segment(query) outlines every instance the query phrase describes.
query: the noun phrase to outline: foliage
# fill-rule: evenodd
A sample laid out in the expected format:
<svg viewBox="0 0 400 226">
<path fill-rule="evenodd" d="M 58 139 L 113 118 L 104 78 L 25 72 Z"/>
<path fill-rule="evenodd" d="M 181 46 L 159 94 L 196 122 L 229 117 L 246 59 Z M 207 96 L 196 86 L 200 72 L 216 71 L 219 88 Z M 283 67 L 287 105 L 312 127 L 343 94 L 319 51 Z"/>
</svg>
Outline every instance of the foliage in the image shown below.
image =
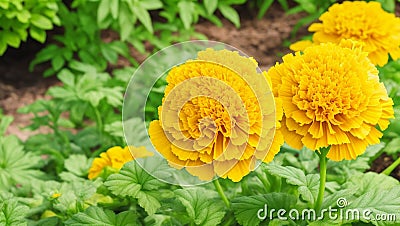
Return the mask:
<svg viewBox="0 0 400 226">
<path fill-rule="evenodd" d="M 325 219 L 279 219 L 277 211 L 260 219 L 257 215 L 267 205 L 269 209 L 294 209 L 300 212 L 315 207 L 320 176 L 318 158 L 314 152 L 306 149 L 296 150 L 284 145 L 272 163 L 264 164 L 237 183 L 227 180 L 220 179 L 221 186 L 231 204 L 227 207 L 210 183 L 192 187 L 167 184 L 153 176 L 170 177 L 169 165 L 163 160 L 144 169 L 135 161 L 127 162 L 119 172 L 113 171 L 94 180 L 86 179 L 92 160 L 111 146 L 125 146 L 121 117 L 124 89 L 138 64 L 130 56 L 132 47 L 142 53 L 155 51 L 172 43 L 187 40 L 196 34 L 193 26 L 203 18 L 222 26 L 219 15 L 225 17 L 238 27 L 240 17 L 235 9 L 235 5 L 246 4 L 244 0 L 193 1 L 189 0 L 139 0 L 135 1 L 115 0 L 74 0 L 69 6 L 60 1 L 29 1 L 37 4 L 24 4 L 22 11 L 15 5 L 20 1 L 8 1 L 0 2 L 0 16 L 7 5 L 9 12 L 26 12 L 37 15 L 43 12 L 46 19 L 40 23 L 29 20 L 21 26 L 26 32 L 13 30 L 22 41 L 27 35 L 27 29 L 39 30 L 40 36 L 30 35 L 34 38 L 43 37 L 43 32 L 58 24 L 58 16 L 64 29 L 63 34 L 53 36 L 57 43 L 49 44 L 38 54 L 31 66 L 49 61 L 52 66 L 44 75 L 57 74 L 60 84 L 49 89 L 46 95 L 50 97 L 20 108 L 19 113 L 33 113 L 32 123 L 25 129 L 36 131 L 41 127 L 48 127 L 49 133 L 32 135 L 25 142 L 5 133 L 13 118 L 0 113 L 0 225 L 236 225 L 375 225 L 400 224 L 400 182 L 390 176 L 369 172 L 372 162 L 384 152 L 395 158 L 399 155 L 400 127 L 398 118 L 400 114 L 400 61 L 393 61 L 379 69 L 379 75 L 393 100 L 396 117 L 385 132 L 380 144 L 369 147 L 366 152 L 355 160 L 328 163 L 326 193 L 322 207 L 346 210 L 372 211 L 374 218 L 379 214 L 397 214 L 397 221 L 391 222 L 362 218 L 358 220 L 332 219 L 325 213 Z M 335 1 L 298 0 L 293 8 L 289 8 L 287 1 L 277 0 L 288 13 L 305 12 L 308 14 L 299 23 L 307 23 L 321 14 Z M 157 113 L 166 83 L 164 79 L 160 79 L 153 88 L 145 109 L 147 122 L 158 117 Z M 259 8 L 258 17 L 264 15 L 273 1 L 261 0 L 253 3 Z M 137 131 L 137 121 L 131 120 L 128 127 L 139 140 L 148 135 L 145 131 Z M 133 66 L 114 70 L 121 57 L 128 59 Z M 118 37 L 105 42 L 104 31 L 111 31 Z M 337 201 L 344 197 L 348 205 L 340 208 Z M 391 1 L 382 1 L 386 10 L 392 10 Z M 22 21 L 18 13 L 9 19 Z M 20 41 L 6 42 L 12 46 Z M 150 43 L 155 49 L 147 48 Z"/>
<path fill-rule="evenodd" d="M 52 30 L 55 25 L 60 25 L 60 19 L 57 14 L 58 10 L 57 0 L 50 0 L 46 1 L 38 0 L 2 0 L 0 3 L 0 56 L 4 54 L 8 46 L 16 48 L 20 46 L 21 41 L 26 41 L 28 37 L 28 33 L 34 39 L 42 43 L 44 43 L 46 39 L 46 30 Z"/>
</svg>

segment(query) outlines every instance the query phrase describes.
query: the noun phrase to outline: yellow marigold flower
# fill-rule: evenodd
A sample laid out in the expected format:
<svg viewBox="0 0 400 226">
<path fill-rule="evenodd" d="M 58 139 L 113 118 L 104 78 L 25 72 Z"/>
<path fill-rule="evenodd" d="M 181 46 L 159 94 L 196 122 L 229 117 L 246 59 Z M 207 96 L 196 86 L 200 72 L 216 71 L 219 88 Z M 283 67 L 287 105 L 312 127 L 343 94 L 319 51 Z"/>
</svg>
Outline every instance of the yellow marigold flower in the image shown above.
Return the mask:
<svg viewBox="0 0 400 226">
<path fill-rule="evenodd" d="M 350 39 L 364 43 L 364 51 L 369 52 L 368 56 L 373 64 L 383 66 L 387 63 L 389 53 L 394 60 L 400 58 L 400 18 L 396 18 L 394 14 L 385 12 L 381 7 L 380 3 L 372 1 L 370 2 L 359 1 L 349 2 L 346 1 L 341 4 L 335 4 L 330 7 L 328 11 L 321 15 L 320 20 L 323 23 L 314 23 L 309 27 L 309 31 L 314 32 L 313 37 L 313 43 L 317 44 L 329 42 L 340 43 L 341 39 Z M 311 45 L 311 42 L 301 41 L 302 42 L 293 44 L 290 48 L 295 51 L 300 51 Z"/>
<path fill-rule="evenodd" d="M 114 146 L 116 147 L 109 148 L 107 151 L 100 154 L 100 157 L 94 159 L 91 167 L 89 170 L 88 178 L 93 179 L 99 176 L 105 167 L 110 167 L 116 170 L 120 170 L 124 164 L 128 162 L 133 160 L 133 154 L 137 158 L 145 157 L 154 155 L 153 153 L 146 150 L 145 147 L 140 147 L 138 148 L 130 146 L 123 148 L 119 146 Z"/>
<path fill-rule="evenodd" d="M 388 96 L 384 84 L 379 82 L 378 71 L 367 57 L 367 53 L 363 52 L 359 44 L 344 39 L 339 45 L 332 43 L 326 43 L 315 46 L 309 47 L 301 55 L 298 51 L 295 55 L 289 54 L 283 57 L 283 63 L 278 63 L 267 72 L 271 76 L 274 87 L 274 95 L 281 98 L 284 112 L 281 130 L 286 141 L 290 146 L 299 149 L 305 146 L 313 151 L 324 147 L 332 146 L 327 157 L 333 160 L 354 159 L 359 155 L 363 153 L 368 145 L 379 143 L 382 133 L 375 128 L 376 124 L 383 130 L 387 128 L 390 118 L 393 118 L 393 101 Z"/>
<path fill-rule="evenodd" d="M 276 119 L 283 114 L 275 116 L 274 101 L 268 83 L 263 74 L 257 72 L 257 63 L 254 59 L 241 56 L 236 52 L 225 50 L 217 51 L 208 49 L 198 53 L 198 60 L 189 61 L 172 69 L 167 76 L 168 84 L 162 104 L 159 108 L 160 119 L 151 122 L 149 129 L 150 138 L 154 146 L 168 161 L 170 165 L 178 169 L 185 167 L 189 173 L 198 177 L 202 180 L 210 180 L 216 175 L 236 182 L 253 170 L 257 159 L 271 161 L 283 142 L 283 138 L 278 131 L 274 139 Z"/>
</svg>

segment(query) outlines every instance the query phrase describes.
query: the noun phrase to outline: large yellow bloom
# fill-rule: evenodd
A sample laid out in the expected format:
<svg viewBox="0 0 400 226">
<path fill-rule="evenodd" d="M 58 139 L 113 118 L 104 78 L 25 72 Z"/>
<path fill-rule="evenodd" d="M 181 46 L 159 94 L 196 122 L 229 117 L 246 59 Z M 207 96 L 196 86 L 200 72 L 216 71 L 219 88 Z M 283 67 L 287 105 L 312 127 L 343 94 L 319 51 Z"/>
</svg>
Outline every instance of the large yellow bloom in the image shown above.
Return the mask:
<svg viewBox="0 0 400 226">
<path fill-rule="evenodd" d="M 105 167 L 110 167 L 116 170 L 120 170 L 124 164 L 128 162 L 133 160 L 132 154 L 137 158 L 145 157 L 154 155 L 153 153 L 146 150 L 145 147 L 140 147 L 138 148 L 130 146 L 123 148 L 119 146 L 114 146 L 116 147 L 109 148 L 107 151 L 100 154 L 100 157 L 94 159 L 91 166 L 89 170 L 88 178 L 93 179 L 99 176 L 102 172 Z"/>
<path fill-rule="evenodd" d="M 388 62 L 388 53 L 395 60 L 400 57 L 400 18 L 396 18 L 394 14 L 385 12 L 381 7 L 380 3 L 372 1 L 370 2 L 359 1 L 349 2 L 346 1 L 341 4 L 335 4 L 330 7 L 328 12 L 326 12 L 319 18 L 322 23 L 314 23 L 309 27 L 309 31 L 314 32 L 313 37 L 313 43 L 316 44 L 330 42 L 338 43 L 343 39 L 351 39 L 357 41 L 362 42 L 364 46 L 364 51 L 369 52 L 368 56 L 373 64 L 383 66 Z M 300 51 L 312 44 L 310 41 L 301 41 L 292 45 L 290 48 L 296 51 Z"/>
<path fill-rule="evenodd" d="M 225 50 L 217 51 L 208 49 L 198 53 L 198 59 L 189 61 L 170 70 L 167 79 L 168 83 L 162 105 L 159 109 L 160 119 L 151 122 L 149 129 L 150 139 L 155 147 L 169 162 L 171 166 L 180 169 L 184 167 L 191 174 L 197 176 L 202 180 L 211 180 L 215 175 L 235 181 L 239 181 L 254 168 L 256 160 L 271 161 L 283 142 L 283 137 L 278 131 L 274 139 L 275 128 L 280 125 L 276 123 L 276 119 L 282 116 L 282 112 L 276 115 L 273 96 L 264 74 L 257 72 L 257 64 L 254 59 L 241 56 L 237 53 Z"/>
<path fill-rule="evenodd" d="M 379 138 L 383 135 L 375 128 L 376 124 L 383 130 L 387 128 L 389 123 L 388 119 L 393 117 L 392 99 L 388 97 L 384 84 L 379 82 L 378 71 L 367 57 L 367 53 L 363 52 L 360 46 L 350 40 L 343 40 L 339 45 L 331 43 L 325 43 L 317 46 L 313 46 L 305 49 L 304 54 L 298 52 L 294 55 L 290 54 L 283 56 L 283 64 L 277 64 L 268 71 L 275 87 L 274 94 L 281 98 L 284 112 L 281 129 L 286 142 L 293 147 L 299 149 L 304 145 L 313 151 L 323 147 L 332 146 L 327 157 L 333 160 L 354 159 L 365 151 L 367 145 L 379 143 Z"/>
</svg>

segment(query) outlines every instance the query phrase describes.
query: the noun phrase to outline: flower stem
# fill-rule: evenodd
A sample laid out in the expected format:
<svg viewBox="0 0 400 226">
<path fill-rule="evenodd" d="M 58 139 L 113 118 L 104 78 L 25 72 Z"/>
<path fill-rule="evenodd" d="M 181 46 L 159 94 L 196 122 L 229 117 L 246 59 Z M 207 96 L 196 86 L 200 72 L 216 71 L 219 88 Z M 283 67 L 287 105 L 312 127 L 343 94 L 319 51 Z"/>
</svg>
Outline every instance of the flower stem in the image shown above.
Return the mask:
<svg viewBox="0 0 400 226">
<path fill-rule="evenodd" d="M 381 174 L 390 175 L 393 170 L 398 166 L 400 165 L 400 158 L 399 158 L 389 166 L 382 172 L 381 173 Z"/>
<path fill-rule="evenodd" d="M 218 179 L 215 179 L 213 182 L 214 185 L 219 195 L 224 202 L 227 207 L 230 208 L 230 203 L 223 190 L 221 185 L 220 184 Z"/>
<path fill-rule="evenodd" d="M 317 200 L 315 204 L 315 208 L 314 209 L 319 212 L 322 206 L 322 205 L 325 189 L 326 180 L 327 162 L 327 158 L 326 158 L 328 151 L 329 153 L 330 145 L 329 147 L 320 149 L 318 154 L 319 158 L 320 172 L 320 183 L 318 195 Z"/>
</svg>

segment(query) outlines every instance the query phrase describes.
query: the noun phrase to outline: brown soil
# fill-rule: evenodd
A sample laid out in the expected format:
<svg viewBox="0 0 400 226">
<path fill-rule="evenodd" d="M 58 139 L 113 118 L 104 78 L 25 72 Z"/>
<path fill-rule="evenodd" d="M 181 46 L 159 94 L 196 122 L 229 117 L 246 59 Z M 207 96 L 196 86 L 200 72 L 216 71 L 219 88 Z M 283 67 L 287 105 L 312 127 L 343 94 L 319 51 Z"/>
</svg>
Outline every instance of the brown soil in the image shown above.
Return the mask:
<svg viewBox="0 0 400 226">
<path fill-rule="evenodd" d="M 385 153 L 384 153 L 378 157 L 373 163 L 371 168 L 370 171 L 377 172 L 379 173 L 383 171 L 394 162 L 393 158 Z M 400 180 L 400 166 L 399 166 L 395 168 L 390 175 L 399 180 Z M 396 157 L 399 158 L 400 158 L 400 154 Z"/>
</svg>

